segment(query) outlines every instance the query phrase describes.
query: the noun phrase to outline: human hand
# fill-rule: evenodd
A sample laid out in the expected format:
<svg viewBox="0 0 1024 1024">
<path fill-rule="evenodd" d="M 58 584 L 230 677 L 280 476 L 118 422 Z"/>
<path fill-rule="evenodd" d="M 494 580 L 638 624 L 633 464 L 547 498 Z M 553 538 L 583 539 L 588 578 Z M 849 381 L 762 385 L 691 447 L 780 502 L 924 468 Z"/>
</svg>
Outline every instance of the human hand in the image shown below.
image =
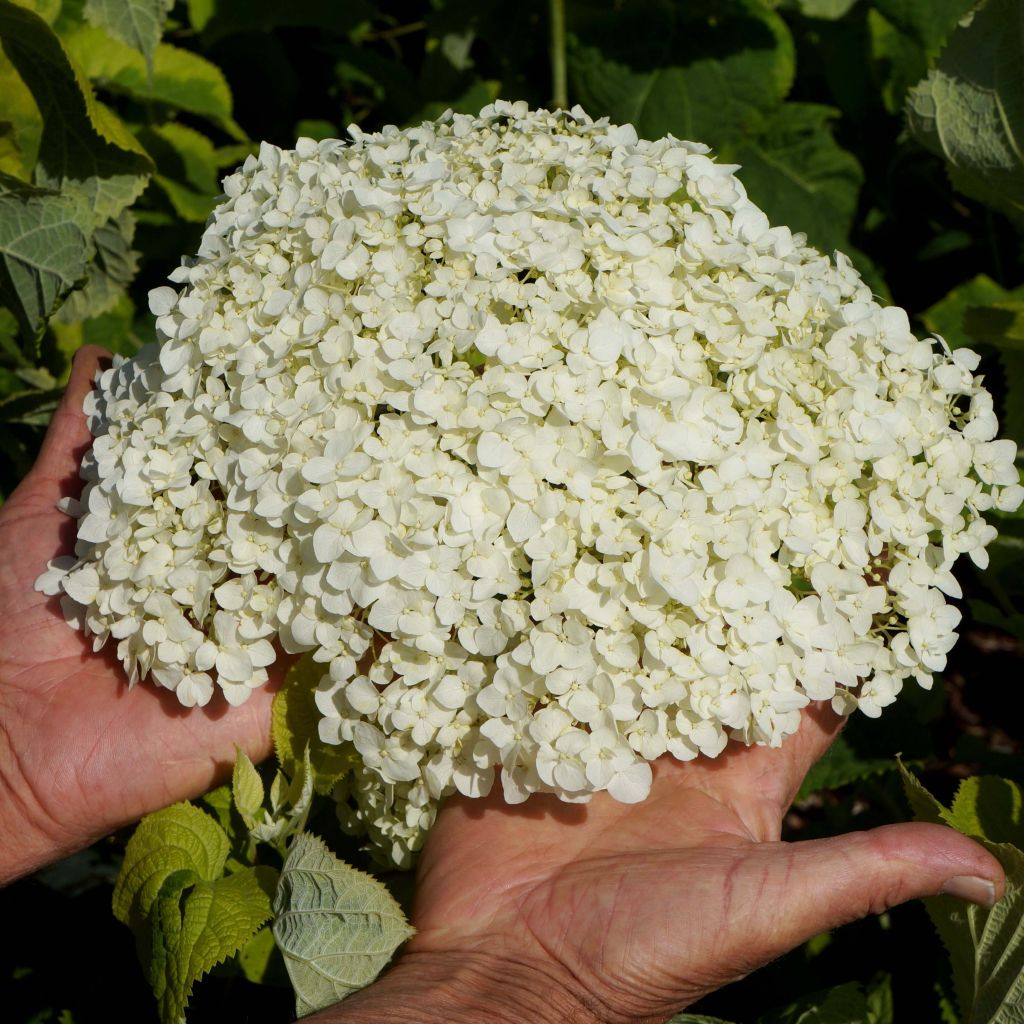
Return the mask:
<svg viewBox="0 0 1024 1024">
<path fill-rule="evenodd" d="M 0 543 L 5 571 L 0 576 L 0 830 L 6 836 L 0 850 L 0 884 L 84 846 L 109 832 L 163 806 L 204 792 L 231 770 L 237 745 L 256 761 L 271 752 L 269 722 L 272 691 L 287 666 L 280 660 L 270 667 L 271 684 L 255 691 L 246 704 L 232 708 L 218 697 L 206 708 L 186 711 L 172 694 L 145 683 L 129 692 L 123 670 L 111 646 L 94 655 L 90 638 L 66 626 L 57 599 L 35 592 L 34 583 L 50 558 L 73 551 L 76 524 L 55 507 L 60 497 L 80 494 L 79 463 L 91 440 L 81 406 L 106 351 L 91 346 L 77 353 L 68 388 L 49 428 L 37 463 L 0 510 Z"/>
<path fill-rule="evenodd" d="M 949 828 L 923 824 L 900 824 L 828 839 L 794 843 L 779 842 L 782 818 L 810 766 L 827 749 L 841 722 L 826 705 L 807 710 L 799 731 L 779 749 L 730 747 L 719 759 L 680 763 L 667 756 L 656 761 L 651 795 L 639 805 L 619 804 L 601 792 L 587 805 L 564 804 L 541 794 L 514 808 L 502 804 L 499 786 L 486 800 L 450 799 L 428 839 L 420 865 L 413 921 L 418 930 L 394 968 L 378 982 L 325 1013 L 322 1020 L 460 1021 L 659 1022 L 708 993 L 747 974 L 816 934 L 912 898 L 945 891 L 987 905 L 1003 892 L 1004 878 L 998 862 L 977 844 Z"/>
</svg>

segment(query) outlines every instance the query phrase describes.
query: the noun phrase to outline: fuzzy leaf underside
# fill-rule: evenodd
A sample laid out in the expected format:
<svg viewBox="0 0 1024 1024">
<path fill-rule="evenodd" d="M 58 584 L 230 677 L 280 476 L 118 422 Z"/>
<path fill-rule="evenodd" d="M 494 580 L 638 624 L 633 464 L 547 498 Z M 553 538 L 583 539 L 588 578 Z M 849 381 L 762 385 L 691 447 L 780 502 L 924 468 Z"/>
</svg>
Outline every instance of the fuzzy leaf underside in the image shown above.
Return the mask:
<svg viewBox="0 0 1024 1024">
<path fill-rule="evenodd" d="M 274 934 L 296 993 L 296 1013 L 301 1016 L 332 1004 L 371 983 L 413 931 L 395 900 L 380 882 L 337 859 L 317 836 L 303 832 L 292 844 L 274 900 Z"/>
</svg>

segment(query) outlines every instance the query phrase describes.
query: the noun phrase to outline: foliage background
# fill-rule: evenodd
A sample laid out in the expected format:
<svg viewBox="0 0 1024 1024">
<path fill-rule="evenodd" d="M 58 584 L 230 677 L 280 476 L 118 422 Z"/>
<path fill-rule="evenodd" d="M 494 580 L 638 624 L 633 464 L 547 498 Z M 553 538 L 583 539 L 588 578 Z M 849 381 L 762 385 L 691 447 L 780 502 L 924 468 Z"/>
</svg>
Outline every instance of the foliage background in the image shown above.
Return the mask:
<svg viewBox="0 0 1024 1024">
<path fill-rule="evenodd" d="M 433 118 L 448 107 L 472 113 L 497 96 L 548 106 L 554 90 L 548 2 L 484 0 L 187 0 L 0 0 L 0 496 L 9 494 L 30 465 L 76 348 L 92 342 L 129 355 L 153 335 L 145 297 L 196 244 L 223 175 L 264 139 L 289 148 L 299 136 L 338 137 L 352 121 L 366 129 Z M 929 131 L 925 108 L 908 93 L 934 67 L 970 0 L 568 0 L 564 49 L 568 100 L 654 138 L 669 133 L 710 143 L 723 161 L 741 164 L 740 178 L 772 220 L 806 232 L 813 245 L 847 252 L 878 295 L 907 309 L 917 329 L 977 347 L 1007 435 L 1024 443 L 1024 262 L 1017 196 L 1010 187 L 987 188 L 938 154 L 950 133 Z M 986 771 L 1023 782 L 1020 682 L 1024 676 L 1024 518 L 1004 518 L 988 571 L 962 566 L 964 624 L 943 684 L 930 693 L 910 691 L 878 722 L 854 721 L 809 782 L 787 820 L 787 839 L 807 838 L 906 818 L 907 811 L 893 757 L 901 751 L 940 797 L 949 798 L 959 778 Z M 156 1019 L 151 993 L 135 962 L 131 935 L 110 916 L 110 892 L 125 837 L 117 837 L 0 893 L 0 906 L 18 950 L 0 969 L 0 1001 L 7 1021 L 106 1020 L 112 1007 L 143 1021 Z M 697 1011 L 750 1022 L 770 1008 L 846 982 L 869 988 L 890 975 L 895 1020 L 952 1020 L 944 953 L 921 905 L 911 905 L 819 938 L 759 974 L 709 999 Z M 288 987 L 254 986 L 229 968 L 199 986 L 189 1019 L 287 1020 L 292 1006 Z M 1018 18 L 1018 30 L 996 55 L 1016 73 L 1010 121 L 1020 127 L 1024 57 L 1016 0 L 989 0 L 990 8 Z M 877 1006 L 860 1017 L 801 1016 L 802 1008 L 776 1013 L 771 1020 L 890 1020 Z M 977 73 L 999 62 L 979 50 Z"/>
</svg>

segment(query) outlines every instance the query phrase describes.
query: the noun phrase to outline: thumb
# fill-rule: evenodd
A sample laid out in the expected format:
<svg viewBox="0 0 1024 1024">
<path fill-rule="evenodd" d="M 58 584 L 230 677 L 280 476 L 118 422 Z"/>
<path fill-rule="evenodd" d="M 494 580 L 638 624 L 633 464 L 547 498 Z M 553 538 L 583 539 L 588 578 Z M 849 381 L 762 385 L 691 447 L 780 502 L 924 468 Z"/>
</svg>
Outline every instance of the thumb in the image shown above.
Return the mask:
<svg viewBox="0 0 1024 1024">
<path fill-rule="evenodd" d="M 987 907 L 1003 896 L 1006 881 L 999 861 L 973 840 L 946 826 L 910 822 L 832 838 L 790 844 L 786 849 L 790 861 L 786 875 L 785 913 L 768 923 L 781 953 L 820 933 L 913 899 L 947 893 Z"/>
</svg>

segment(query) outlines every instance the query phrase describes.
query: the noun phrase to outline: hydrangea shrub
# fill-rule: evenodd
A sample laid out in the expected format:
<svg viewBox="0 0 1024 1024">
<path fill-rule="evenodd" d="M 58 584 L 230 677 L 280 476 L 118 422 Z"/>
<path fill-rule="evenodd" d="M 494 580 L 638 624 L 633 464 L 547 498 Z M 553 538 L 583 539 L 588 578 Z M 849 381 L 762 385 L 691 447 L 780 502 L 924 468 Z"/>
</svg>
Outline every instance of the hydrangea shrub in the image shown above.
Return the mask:
<svg viewBox="0 0 1024 1024">
<path fill-rule="evenodd" d="M 96 649 L 112 640 L 132 682 L 148 676 L 189 705 L 206 704 L 218 686 L 233 704 L 264 683 L 277 651 L 308 652 L 324 667 L 316 698 L 323 742 L 354 745 L 362 762 L 336 789 L 343 823 L 367 834 L 384 857 L 407 864 L 447 794 L 485 795 L 496 781 L 510 803 L 542 791 L 580 802 L 601 790 L 626 803 L 647 796 L 655 757 L 717 756 L 730 740 L 779 746 L 811 700 L 876 717 L 909 679 L 927 688 L 956 639 L 958 585 L 950 570 L 962 552 L 982 567 L 994 532 L 982 513 L 1021 505 L 1014 442 L 1001 439 L 975 353 L 913 336 L 904 310 L 880 306 L 844 255 L 824 256 L 750 203 L 733 167 L 714 162 L 705 146 L 672 138 L 642 142 L 631 127 L 499 101 L 474 117 L 450 113 L 417 127 L 261 150 L 228 179 L 197 254 L 150 295 L 159 341 L 100 374 L 85 407 L 95 442 L 83 462 L 75 557 L 54 561 L 38 586 L 61 596 L 68 622 L 92 635 Z"/>
</svg>

